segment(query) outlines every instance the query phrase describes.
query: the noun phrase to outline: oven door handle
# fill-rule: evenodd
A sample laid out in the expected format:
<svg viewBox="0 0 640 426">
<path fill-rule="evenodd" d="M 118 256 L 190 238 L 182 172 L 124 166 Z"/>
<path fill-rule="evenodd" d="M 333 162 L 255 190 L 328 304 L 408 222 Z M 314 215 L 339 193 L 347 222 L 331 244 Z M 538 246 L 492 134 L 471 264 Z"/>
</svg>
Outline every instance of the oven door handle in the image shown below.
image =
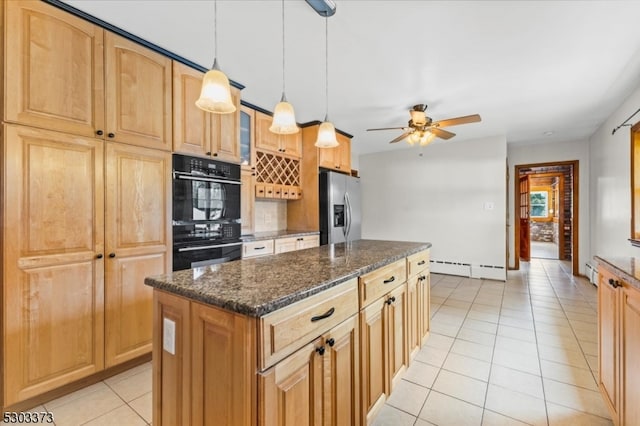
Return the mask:
<svg viewBox="0 0 640 426">
<path fill-rule="evenodd" d="M 199 181 L 219 183 L 224 184 L 241 185 L 241 181 L 236 181 L 219 179 L 203 177 L 195 177 L 190 175 L 186 175 L 180 174 L 173 172 L 174 179 L 190 180 L 195 181 Z"/>
<path fill-rule="evenodd" d="M 193 251 L 200 250 L 216 248 L 229 247 L 242 245 L 244 243 L 240 242 L 236 242 L 238 243 L 231 243 L 214 245 L 204 246 L 189 247 L 179 248 L 178 251 L 179 252 Z"/>
</svg>

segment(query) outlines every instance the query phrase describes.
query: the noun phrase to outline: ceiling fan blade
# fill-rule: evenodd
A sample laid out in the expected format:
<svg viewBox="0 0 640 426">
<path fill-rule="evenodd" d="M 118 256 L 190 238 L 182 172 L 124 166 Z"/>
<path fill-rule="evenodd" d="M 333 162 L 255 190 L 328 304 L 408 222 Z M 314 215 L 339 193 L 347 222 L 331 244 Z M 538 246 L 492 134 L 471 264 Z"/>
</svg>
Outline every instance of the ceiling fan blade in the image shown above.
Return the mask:
<svg viewBox="0 0 640 426">
<path fill-rule="evenodd" d="M 406 132 L 394 139 L 395 140 L 390 141 L 390 143 L 395 143 L 400 141 L 404 139 L 412 133 L 413 132 L 409 131 L 407 132 Z"/>
<path fill-rule="evenodd" d="M 446 130 L 441 129 L 437 127 L 433 127 L 428 129 L 428 131 L 436 135 L 436 137 L 447 140 L 455 136 L 455 133 L 450 132 Z"/>
<path fill-rule="evenodd" d="M 387 130 L 396 130 L 401 129 L 403 130 L 407 128 L 405 127 L 387 127 L 385 128 L 380 128 L 366 129 L 368 131 Z"/>
<path fill-rule="evenodd" d="M 445 127 L 464 124 L 478 122 L 482 121 L 480 115 L 476 114 L 472 115 L 464 116 L 442 120 L 433 123 L 432 125 L 440 128 Z"/>
</svg>

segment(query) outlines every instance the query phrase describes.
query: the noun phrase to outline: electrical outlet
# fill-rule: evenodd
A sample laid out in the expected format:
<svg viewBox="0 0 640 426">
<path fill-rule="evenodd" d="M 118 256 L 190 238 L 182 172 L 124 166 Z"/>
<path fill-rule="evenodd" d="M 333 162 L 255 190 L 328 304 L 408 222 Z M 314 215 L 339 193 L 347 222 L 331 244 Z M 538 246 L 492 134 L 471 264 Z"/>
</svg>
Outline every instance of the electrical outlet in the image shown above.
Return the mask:
<svg viewBox="0 0 640 426">
<path fill-rule="evenodd" d="M 167 318 L 163 318 L 163 350 L 175 356 L 175 322 Z"/>
</svg>

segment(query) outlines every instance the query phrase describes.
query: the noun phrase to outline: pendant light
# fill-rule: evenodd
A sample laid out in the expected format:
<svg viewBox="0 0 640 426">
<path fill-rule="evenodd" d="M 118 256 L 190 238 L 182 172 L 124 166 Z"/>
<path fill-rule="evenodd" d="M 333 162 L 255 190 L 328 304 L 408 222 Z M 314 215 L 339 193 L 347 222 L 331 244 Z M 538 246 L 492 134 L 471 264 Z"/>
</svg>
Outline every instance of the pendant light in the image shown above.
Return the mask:
<svg viewBox="0 0 640 426">
<path fill-rule="evenodd" d="M 297 133 L 300 130 L 296 122 L 293 106 L 286 100 L 285 91 L 285 25 L 284 4 L 284 0 L 282 0 L 282 94 L 281 101 L 276 105 L 271 125 L 269 130 L 274 133 L 284 135 Z"/>
<path fill-rule="evenodd" d="M 336 136 L 335 128 L 328 118 L 329 93 L 328 84 L 328 16 L 325 16 L 325 62 L 326 68 L 325 72 L 326 106 L 324 122 L 319 127 L 317 139 L 314 145 L 319 148 L 333 148 L 339 145 Z"/>
<path fill-rule="evenodd" d="M 214 61 L 211 69 L 205 75 L 203 79 L 200 97 L 195 103 L 197 107 L 207 112 L 219 114 L 224 114 L 236 112 L 236 107 L 232 100 L 229 80 L 225 74 L 220 69 L 217 62 L 217 1 L 214 0 Z"/>
</svg>

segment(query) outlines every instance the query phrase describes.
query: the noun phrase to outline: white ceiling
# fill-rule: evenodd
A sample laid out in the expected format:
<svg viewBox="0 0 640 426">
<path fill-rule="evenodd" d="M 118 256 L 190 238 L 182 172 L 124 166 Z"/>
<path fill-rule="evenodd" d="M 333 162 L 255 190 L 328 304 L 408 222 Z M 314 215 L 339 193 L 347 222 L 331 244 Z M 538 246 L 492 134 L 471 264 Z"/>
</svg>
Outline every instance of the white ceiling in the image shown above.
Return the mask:
<svg viewBox="0 0 640 426">
<path fill-rule="evenodd" d="M 337 0 L 337 13 L 329 19 L 329 117 L 339 129 L 354 135 L 353 148 L 356 154 L 407 148 L 407 143 L 388 144 L 400 131 L 366 132 L 366 128 L 404 126 L 409 118 L 408 109 L 419 102 L 429 104 L 427 114 L 435 120 L 478 113 L 483 122 L 447 128 L 459 135 L 451 141 L 504 135 L 509 143 L 576 141 L 589 137 L 640 83 L 640 1 L 447 1 Z M 272 111 L 282 92 L 281 2 L 277 0 L 218 0 L 218 62 L 228 77 L 244 85 L 243 100 Z M 168 0 L 118 1 L 74 0 L 67 3 L 208 68 L 214 57 L 213 1 L 184 1 Z M 286 0 L 286 96 L 294 106 L 298 123 L 325 118 L 325 21 L 302 0 Z"/>
</svg>

